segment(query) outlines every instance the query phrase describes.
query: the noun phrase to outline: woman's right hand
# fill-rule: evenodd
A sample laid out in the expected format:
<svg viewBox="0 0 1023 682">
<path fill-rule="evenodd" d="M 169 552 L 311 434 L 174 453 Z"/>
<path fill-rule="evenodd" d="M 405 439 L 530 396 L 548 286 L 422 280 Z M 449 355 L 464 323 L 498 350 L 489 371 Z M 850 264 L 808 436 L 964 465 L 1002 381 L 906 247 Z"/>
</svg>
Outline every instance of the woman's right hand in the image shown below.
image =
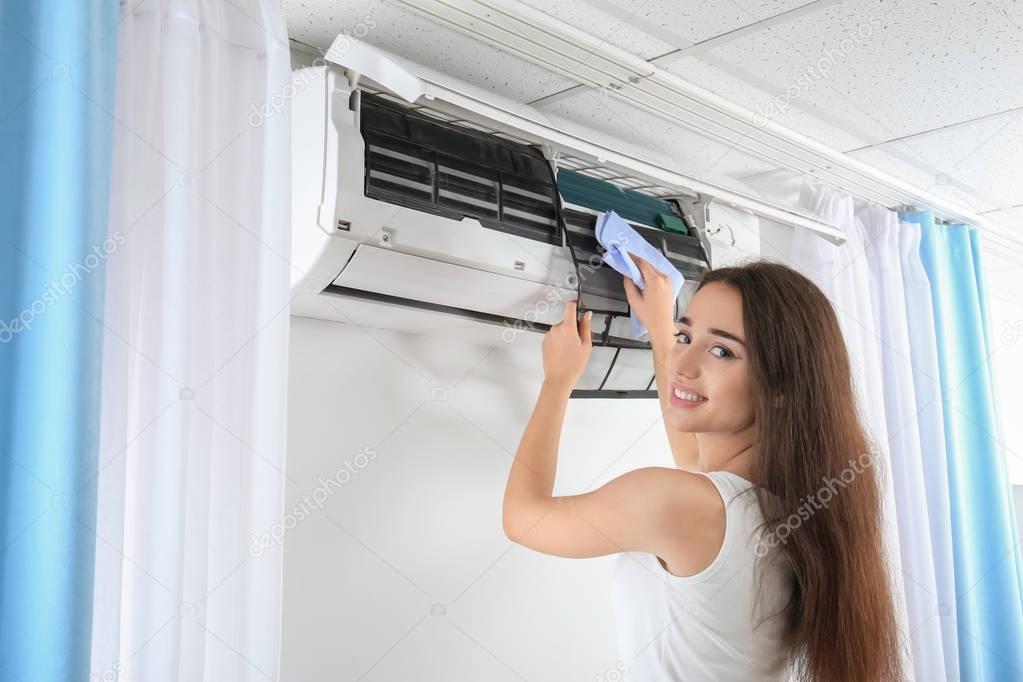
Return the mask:
<svg viewBox="0 0 1023 682">
<path fill-rule="evenodd" d="M 632 253 L 627 256 L 632 258 L 640 269 L 646 289 L 642 292 L 628 276 L 623 276 L 625 290 L 629 304 L 639 320 L 650 330 L 651 336 L 669 329 L 674 332 L 674 315 L 676 298 L 670 277 L 657 270 L 653 265 Z"/>
</svg>

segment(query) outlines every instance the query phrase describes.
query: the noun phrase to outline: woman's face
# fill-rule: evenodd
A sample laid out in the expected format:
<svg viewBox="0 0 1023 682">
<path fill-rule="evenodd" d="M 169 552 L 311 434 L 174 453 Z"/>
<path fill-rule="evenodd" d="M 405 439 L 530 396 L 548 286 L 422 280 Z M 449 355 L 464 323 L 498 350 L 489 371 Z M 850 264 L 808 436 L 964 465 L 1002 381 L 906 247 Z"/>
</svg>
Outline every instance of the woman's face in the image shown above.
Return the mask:
<svg viewBox="0 0 1023 682">
<path fill-rule="evenodd" d="M 666 423 L 677 430 L 695 433 L 725 432 L 734 433 L 750 427 L 754 420 L 754 404 L 748 352 L 743 322 L 741 295 L 735 288 L 725 283 L 715 282 L 706 285 L 695 294 L 676 329 L 679 335 L 667 362 L 670 406 L 664 416 Z M 689 395 L 679 398 L 677 390 Z"/>
</svg>

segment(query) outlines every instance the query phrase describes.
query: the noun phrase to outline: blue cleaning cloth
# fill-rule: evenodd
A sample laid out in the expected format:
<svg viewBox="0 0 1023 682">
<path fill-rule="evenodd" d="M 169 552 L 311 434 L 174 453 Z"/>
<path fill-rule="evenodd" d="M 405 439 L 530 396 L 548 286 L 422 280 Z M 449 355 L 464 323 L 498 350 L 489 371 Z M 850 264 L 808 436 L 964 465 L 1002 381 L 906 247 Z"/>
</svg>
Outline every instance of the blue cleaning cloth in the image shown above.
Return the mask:
<svg viewBox="0 0 1023 682">
<path fill-rule="evenodd" d="M 660 272 L 670 277 L 676 299 L 685 280 L 683 276 L 663 254 L 640 235 L 614 211 L 609 211 L 598 216 L 595 228 L 597 241 L 607 250 L 603 255 L 603 261 L 620 273 L 631 278 L 641 292 L 645 290 L 645 284 L 639 267 L 628 255 L 635 254 L 652 265 Z M 633 310 L 631 317 L 633 338 L 638 338 L 647 332 L 647 328 L 642 324 Z"/>
</svg>

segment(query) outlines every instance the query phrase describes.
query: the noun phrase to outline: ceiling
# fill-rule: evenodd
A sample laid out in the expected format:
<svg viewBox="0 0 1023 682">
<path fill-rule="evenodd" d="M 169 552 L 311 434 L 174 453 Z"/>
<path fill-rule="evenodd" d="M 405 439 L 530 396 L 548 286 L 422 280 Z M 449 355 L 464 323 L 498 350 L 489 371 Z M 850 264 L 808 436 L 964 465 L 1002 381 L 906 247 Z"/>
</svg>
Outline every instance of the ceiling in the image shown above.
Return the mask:
<svg viewBox="0 0 1023 682">
<path fill-rule="evenodd" d="M 1007 0 L 944 0 L 937 2 L 866 0 L 697 0 L 684 3 L 661 0 L 520 0 L 525 4 L 753 111 L 771 112 L 772 120 L 828 146 L 962 205 L 1012 230 L 1023 242 L 1023 82 L 1013 75 L 1023 73 L 1023 4 Z M 426 18 L 417 3 L 373 0 L 284 0 L 291 40 L 309 50 L 325 51 L 339 33 L 346 32 L 395 54 L 634 145 L 670 155 L 680 169 L 696 177 L 741 179 L 777 166 L 706 137 Z"/>
</svg>

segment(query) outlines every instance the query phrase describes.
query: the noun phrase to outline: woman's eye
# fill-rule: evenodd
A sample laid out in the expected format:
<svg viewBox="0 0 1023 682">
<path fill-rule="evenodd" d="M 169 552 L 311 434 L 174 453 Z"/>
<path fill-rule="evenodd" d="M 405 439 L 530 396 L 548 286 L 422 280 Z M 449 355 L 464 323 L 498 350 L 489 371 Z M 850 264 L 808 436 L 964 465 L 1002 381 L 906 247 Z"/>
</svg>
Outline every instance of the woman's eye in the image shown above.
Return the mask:
<svg viewBox="0 0 1023 682">
<path fill-rule="evenodd" d="M 712 354 L 714 354 L 718 357 L 723 358 L 727 358 L 734 357 L 730 350 L 722 346 L 714 346 L 711 350 Z M 719 353 L 715 351 L 721 351 Z"/>
<path fill-rule="evenodd" d="M 727 348 L 723 346 L 718 345 L 711 347 L 710 352 L 720 358 L 735 358 L 736 356 Z M 678 339 L 678 343 L 691 343 L 691 339 L 687 332 L 679 330 L 673 335 Z"/>
</svg>

